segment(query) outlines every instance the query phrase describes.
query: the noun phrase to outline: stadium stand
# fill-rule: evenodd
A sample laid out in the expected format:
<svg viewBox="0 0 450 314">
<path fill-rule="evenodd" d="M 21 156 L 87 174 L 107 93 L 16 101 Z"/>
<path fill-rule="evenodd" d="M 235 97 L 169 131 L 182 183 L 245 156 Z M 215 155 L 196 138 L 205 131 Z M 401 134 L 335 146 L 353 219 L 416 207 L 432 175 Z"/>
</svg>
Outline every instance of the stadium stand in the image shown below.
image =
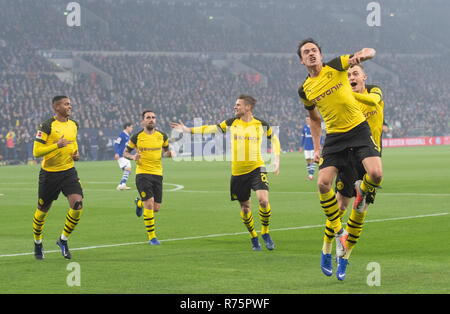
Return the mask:
<svg viewBox="0 0 450 314">
<path fill-rule="evenodd" d="M 10 162 L 24 162 L 31 157 L 33 137 L 39 122 L 51 114 L 49 103 L 52 95 L 65 94 L 72 98 L 74 119 L 80 122 L 81 134 L 87 133 L 93 136 L 93 144 L 100 128 L 111 141 L 125 121 L 138 121 L 141 110 L 152 108 L 159 116 L 158 124 L 163 131 L 170 133 L 169 122 L 178 119 L 187 120 L 200 116 L 204 123 L 216 123 L 233 115 L 234 98 L 241 92 L 251 93 L 258 99 L 255 115 L 279 127 L 282 150 L 298 150 L 302 125 L 306 112 L 298 99 L 297 88 L 307 76 L 295 53 L 299 40 L 311 36 L 320 41 L 325 53 L 325 60 L 343 53 L 350 53 L 365 46 L 375 47 L 378 54 L 369 70 L 369 82 L 382 86 L 385 102 L 385 117 L 390 126 L 389 136 L 398 137 L 449 134 L 449 73 L 450 48 L 441 30 L 443 24 L 449 26 L 444 10 L 431 20 L 425 17 L 436 13 L 431 4 L 424 5 L 418 0 L 402 0 L 383 7 L 382 27 L 369 27 L 365 24 L 367 3 L 362 1 L 351 7 L 345 6 L 343 0 L 331 2 L 322 0 L 313 2 L 285 1 L 224 1 L 90 0 L 78 1 L 85 12 L 81 27 L 68 27 L 64 13 L 67 2 L 59 0 L 49 0 L 44 3 L 28 0 L 0 1 L 0 130 L 0 155 Z M 69 52 L 66 64 L 48 56 L 58 51 Z M 76 69 L 80 61 L 92 67 L 83 72 Z M 449 3 L 443 0 L 432 0 L 433 4 L 449 8 Z M 111 77 L 111 87 L 106 83 Z"/>
</svg>

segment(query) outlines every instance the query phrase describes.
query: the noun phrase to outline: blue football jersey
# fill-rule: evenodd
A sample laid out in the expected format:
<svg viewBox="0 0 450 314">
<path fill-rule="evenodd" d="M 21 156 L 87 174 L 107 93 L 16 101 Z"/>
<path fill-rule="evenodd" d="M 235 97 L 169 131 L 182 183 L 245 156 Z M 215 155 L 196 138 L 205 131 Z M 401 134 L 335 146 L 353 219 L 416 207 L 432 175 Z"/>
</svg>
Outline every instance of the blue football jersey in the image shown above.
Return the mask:
<svg viewBox="0 0 450 314">
<path fill-rule="evenodd" d="M 305 125 L 302 130 L 302 136 L 301 147 L 305 148 L 303 149 L 306 150 L 314 150 L 314 146 L 311 133 L 310 127 L 307 125 Z"/>
<path fill-rule="evenodd" d="M 123 131 L 119 134 L 119 135 L 114 142 L 114 150 L 115 154 L 119 154 L 120 157 L 123 157 L 123 153 L 127 143 L 128 143 L 130 136 L 130 135 Z"/>
</svg>

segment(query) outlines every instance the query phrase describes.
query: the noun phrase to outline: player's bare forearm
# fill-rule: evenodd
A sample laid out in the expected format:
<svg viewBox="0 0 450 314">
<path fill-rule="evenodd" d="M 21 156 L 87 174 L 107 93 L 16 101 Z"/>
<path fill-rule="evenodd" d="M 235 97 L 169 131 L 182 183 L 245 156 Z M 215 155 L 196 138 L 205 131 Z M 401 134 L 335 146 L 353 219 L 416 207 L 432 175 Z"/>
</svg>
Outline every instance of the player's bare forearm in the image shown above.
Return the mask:
<svg viewBox="0 0 450 314">
<path fill-rule="evenodd" d="M 123 157 L 124 157 L 129 160 L 135 160 L 135 155 L 131 154 L 131 152 L 127 149 L 125 149 L 123 153 Z"/>
<path fill-rule="evenodd" d="M 352 65 L 360 64 L 360 63 L 371 59 L 375 57 L 376 51 L 375 49 L 371 48 L 363 48 L 363 49 L 353 54 L 352 58 L 349 59 L 349 63 Z"/>
<path fill-rule="evenodd" d="M 163 156 L 166 157 L 173 157 L 171 158 L 175 157 L 175 153 L 172 149 L 171 151 L 170 148 L 166 147 L 168 148 L 163 148 L 164 151 Z"/>
</svg>

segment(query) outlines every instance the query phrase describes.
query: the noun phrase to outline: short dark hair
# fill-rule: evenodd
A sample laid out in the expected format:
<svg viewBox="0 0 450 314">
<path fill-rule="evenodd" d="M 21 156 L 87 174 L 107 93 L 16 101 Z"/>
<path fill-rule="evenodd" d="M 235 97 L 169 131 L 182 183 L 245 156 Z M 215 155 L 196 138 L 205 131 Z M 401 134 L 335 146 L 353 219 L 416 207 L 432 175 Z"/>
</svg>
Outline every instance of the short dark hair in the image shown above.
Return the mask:
<svg viewBox="0 0 450 314">
<path fill-rule="evenodd" d="M 301 60 L 302 58 L 301 53 L 301 49 L 305 44 L 310 43 L 311 43 L 317 46 L 319 50 L 320 53 L 322 53 L 321 48 L 319 45 L 313 38 L 309 37 L 304 40 L 298 45 L 297 54 Z"/>
<path fill-rule="evenodd" d="M 155 113 L 151 110 L 146 110 L 142 112 L 142 119 L 146 118 L 145 117 L 145 114 L 149 112 Z"/>
<path fill-rule="evenodd" d="M 67 96 L 63 95 L 58 95 L 54 97 L 53 96 L 52 103 L 53 104 L 54 104 L 59 101 L 63 99 L 69 98 Z"/>
<path fill-rule="evenodd" d="M 355 67 L 360 67 L 363 72 L 365 73 L 365 71 L 364 67 L 360 64 L 353 64 L 355 65 L 350 65 L 349 69 Z"/>
<path fill-rule="evenodd" d="M 240 94 L 238 97 L 238 99 L 243 99 L 247 104 L 251 105 L 252 109 L 254 108 L 257 101 L 255 98 L 247 94 Z"/>
<path fill-rule="evenodd" d="M 130 122 L 126 122 L 124 125 L 124 129 L 125 129 L 130 126 L 132 126 L 132 123 Z"/>
</svg>

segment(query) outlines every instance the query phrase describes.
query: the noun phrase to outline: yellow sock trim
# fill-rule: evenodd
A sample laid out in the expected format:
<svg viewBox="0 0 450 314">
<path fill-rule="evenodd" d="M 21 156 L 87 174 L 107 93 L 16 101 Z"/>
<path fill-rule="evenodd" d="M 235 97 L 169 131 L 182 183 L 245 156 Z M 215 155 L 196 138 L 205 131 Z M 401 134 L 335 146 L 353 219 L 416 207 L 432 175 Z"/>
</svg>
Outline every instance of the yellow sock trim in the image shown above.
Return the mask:
<svg viewBox="0 0 450 314">
<path fill-rule="evenodd" d="M 33 219 L 33 226 L 34 240 L 39 241 L 43 240 L 42 239 L 42 234 L 45 222 L 48 212 L 44 212 L 38 209 L 36 209 Z"/>
<path fill-rule="evenodd" d="M 150 240 L 156 237 L 155 229 L 154 214 L 154 210 L 152 210 L 144 208 L 143 212 L 143 216 L 145 225 L 148 235 L 149 240 Z"/>
<path fill-rule="evenodd" d="M 320 203 L 323 211 L 327 217 L 327 219 L 330 223 L 330 227 L 335 233 L 341 230 L 342 226 L 341 221 L 339 214 L 339 206 L 333 190 L 331 190 L 324 194 L 319 194 Z"/>
<path fill-rule="evenodd" d="M 82 211 L 83 210 L 79 210 L 69 209 L 69 211 L 67 215 L 66 214 L 66 219 L 62 234 L 63 235 L 68 238 L 78 224 Z"/>
<path fill-rule="evenodd" d="M 362 182 L 361 183 L 361 190 L 365 193 L 367 193 L 371 188 L 376 189 L 380 187 L 381 185 L 381 181 L 380 184 L 377 184 L 371 181 L 369 177 L 366 172 L 363 178 Z"/>
<path fill-rule="evenodd" d="M 347 223 L 346 229 L 349 234 L 347 239 L 347 243 L 346 244 L 348 249 L 352 249 L 355 246 L 359 239 L 361 235 L 364 221 L 366 216 L 366 211 L 359 213 L 355 210 L 353 209 Z"/>
<path fill-rule="evenodd" d="M 324 235 L 324 243 L 328 243 L 332 244 L 335 238 L 335 233 L 333 229 L 329 220 L 327 218 L 326 223 Z"/>
<path fill-rule="evenodd" d="M 242 220 L 250 234 L 251 239 L 252 238 L 257 237 L 257 234 L 255 230 L 254 231 L 254 226 L 253 217 L 251 211 L 250 211 L 246 214 L 244 214 L 241 210 L 241 216 Z"/>
<path fill-rule="evenodd" d="M 324 241 L 322 249 L 322 252 L 325 254 L 331 254 L 332 252 L 332 242 L 330 242 Z"/>
<path fill-rule="evenodd" d="M 269 227 L 271 216 L 271 211 L 270 204 L 267 204 L 269 205 L 265 208 L 261 208 L 263 207 L 259 206 L 259 214 L 262 227 L 262 231 L 261 232 L 262 234 L 266 234 L 269 233 Z"/>
</svg>

